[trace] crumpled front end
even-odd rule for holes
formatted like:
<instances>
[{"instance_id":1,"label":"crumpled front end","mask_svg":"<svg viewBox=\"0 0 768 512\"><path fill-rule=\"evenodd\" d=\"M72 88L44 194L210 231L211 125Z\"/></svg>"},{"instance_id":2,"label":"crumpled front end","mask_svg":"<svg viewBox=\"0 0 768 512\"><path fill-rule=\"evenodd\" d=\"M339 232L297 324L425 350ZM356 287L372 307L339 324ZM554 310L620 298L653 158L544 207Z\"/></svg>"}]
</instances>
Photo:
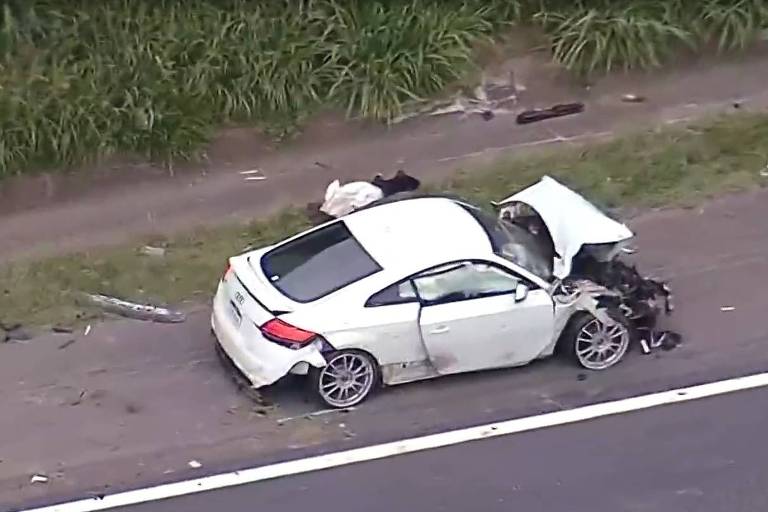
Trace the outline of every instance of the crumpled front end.
<instances>
[{"instance_id":1,"label":"crumpled front end","mask_svg":"<svg viewBox=\"0 0 768 512\"><path fill-rule=\"evenodd\" d=\"M505 199L496 205L500 210L500 219L515 223L520 222L535 234L549 239L552 246L553 266L553 276L563 279L571 274L573 260L583 247L602 247L601 251L609 258L618 243L627 243L634 235L629 228L607 216L582 196L548 176L544 176L539 182ZM539 220L544 224L540 226L536 225Z\"/></svg>"},{"instance_id":2,"label":"crumpled front end","mask_svg":"<svg viewBox=\"0 0 768 512\"><path fill-rule=\"evenodd\" d=\"M680 342L680 334L658 328L658 318L663 313L669 315L673 310L672 293L667 283L640 275L636 268L623 262L620 257L635 236L628 227L606 215L586 199L550 177L545 176L537 183L497 203L500 219L523 227L548 247L553 259L553 274L556 278L553 295L556 305L556 335L559 336L575 312L582 311L588 312L609 326L616 321L611 315L621 314L630 322L634 335L646 353L656 347L671 348Z\"/></svg>"}]
</instances>

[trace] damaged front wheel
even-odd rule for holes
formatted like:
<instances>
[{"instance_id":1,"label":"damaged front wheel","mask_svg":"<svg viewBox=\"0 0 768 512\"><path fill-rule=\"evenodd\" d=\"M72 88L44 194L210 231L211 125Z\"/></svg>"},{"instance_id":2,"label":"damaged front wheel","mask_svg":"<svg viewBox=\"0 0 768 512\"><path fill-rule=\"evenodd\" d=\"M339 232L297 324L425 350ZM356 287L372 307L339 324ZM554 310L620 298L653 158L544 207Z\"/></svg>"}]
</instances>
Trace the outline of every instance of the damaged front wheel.
<instances>
[{"instance_id":1,"label":"damaged front wheel","mask_svg":"<svg viewBox=\"0 0 768 512\"><path fill-rule=\"evenodd\" d=\"M568 352L583 367L590 370L604 370L618 363L624 356L628 350L631 339L631 328L628 322L620 312L612 313L609 317L614 321L606 323L591 315L585 315L579 318L573 323L570 334L566 340Z\"/></svg>"}]
</instances>

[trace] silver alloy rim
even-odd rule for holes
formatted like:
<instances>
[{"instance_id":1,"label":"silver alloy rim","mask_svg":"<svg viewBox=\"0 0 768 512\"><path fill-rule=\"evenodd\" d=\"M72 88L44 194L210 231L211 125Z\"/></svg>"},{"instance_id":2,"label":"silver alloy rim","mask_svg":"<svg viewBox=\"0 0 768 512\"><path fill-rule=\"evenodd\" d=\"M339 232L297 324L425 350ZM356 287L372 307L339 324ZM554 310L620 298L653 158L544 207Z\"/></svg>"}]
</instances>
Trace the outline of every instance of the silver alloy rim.
<instances>
[{"instance_id":1,"label":"silver alloy rim","mask_svg":"<svg viewBox=\"0 0 768 512\"><path fill-rule=\"evenodd\" d=\"M581 365L588 369L595 370L602 370L614 365L622 358L628 348L629 340L629 333L627 328L622 324L618 322L612 325L605 325L597 319L593 319L580 330L576 340L576 354Z\"/></svg>"},{"instance_id":2,"label":"silver alloy rim","mask_svg":"<svg viewBox=\"0 0 768 512\"><path fill-rule=\"evenodd\" d=\"M370 360L361 354L347 353L334 357L321 371L319 381L319 393L326 402L335 407L349 407L355 405L363 400L371 390L374 380L374 368Z\"/></svg>"}]
</instances>

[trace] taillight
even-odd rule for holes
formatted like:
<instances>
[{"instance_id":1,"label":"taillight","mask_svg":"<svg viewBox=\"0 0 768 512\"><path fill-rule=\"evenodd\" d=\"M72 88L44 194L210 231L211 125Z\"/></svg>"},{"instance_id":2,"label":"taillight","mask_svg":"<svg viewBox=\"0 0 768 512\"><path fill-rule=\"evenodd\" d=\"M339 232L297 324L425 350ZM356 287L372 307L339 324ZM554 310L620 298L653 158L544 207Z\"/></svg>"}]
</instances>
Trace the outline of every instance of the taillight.
<instances>
[{"instance_id":1,"label":"taillight","mask_svg":"<svg viewBox=\"0 0 768 512\"><path fill-rule=\"evenodd\" d=\"M225 270L222 276L222 280L226 280L227 277L232 268L231 263L228 259L226 265Z\"/></svg>"},{"instance_id":2,"label":"taillight","mask_svg":"<svg viewBox=\"0 0 768 512\"><path fill-rule=\"evenodd\" d=\"M275 318L270 320L260 327L260 331L265 338L284 346L294 349L298 349L303 347L310 343L318 337L317 333L298 328L279 319Z\"/></svg>"}]
</instances>

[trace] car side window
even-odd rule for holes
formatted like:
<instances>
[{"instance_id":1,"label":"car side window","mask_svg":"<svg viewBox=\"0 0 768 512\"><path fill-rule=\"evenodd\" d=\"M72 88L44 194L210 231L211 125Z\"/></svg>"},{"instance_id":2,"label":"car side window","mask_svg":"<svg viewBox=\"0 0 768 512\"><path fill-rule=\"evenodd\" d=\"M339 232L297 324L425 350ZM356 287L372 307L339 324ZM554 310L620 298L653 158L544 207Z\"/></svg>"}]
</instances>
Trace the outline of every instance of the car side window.
<instances>
[{"instance_id":1,"label":"car side window","mask_svg":"<svg viewBox=\"0 0 768 512\"><path fill-rule=\"evenodd\" d=\"M434 304L466 300L515 292L516 287L521 280L514 275L494 265L477 262L463 262L443 266L426 272L414 278L415 286L422 301L428 304Z\"/></svg>"},{"instance_id":2,"label":"car side window","mask_svg":"<svg viewBox=\"0 0 768 512\"><path fill-rule=\"evenodd\" d=\"M410 280L396 283L371 296L365 304L366 307L371 307L391 305L401 304L413 302L417 302L418 300L416 293Z\"/></svg>"}]
</instances>

